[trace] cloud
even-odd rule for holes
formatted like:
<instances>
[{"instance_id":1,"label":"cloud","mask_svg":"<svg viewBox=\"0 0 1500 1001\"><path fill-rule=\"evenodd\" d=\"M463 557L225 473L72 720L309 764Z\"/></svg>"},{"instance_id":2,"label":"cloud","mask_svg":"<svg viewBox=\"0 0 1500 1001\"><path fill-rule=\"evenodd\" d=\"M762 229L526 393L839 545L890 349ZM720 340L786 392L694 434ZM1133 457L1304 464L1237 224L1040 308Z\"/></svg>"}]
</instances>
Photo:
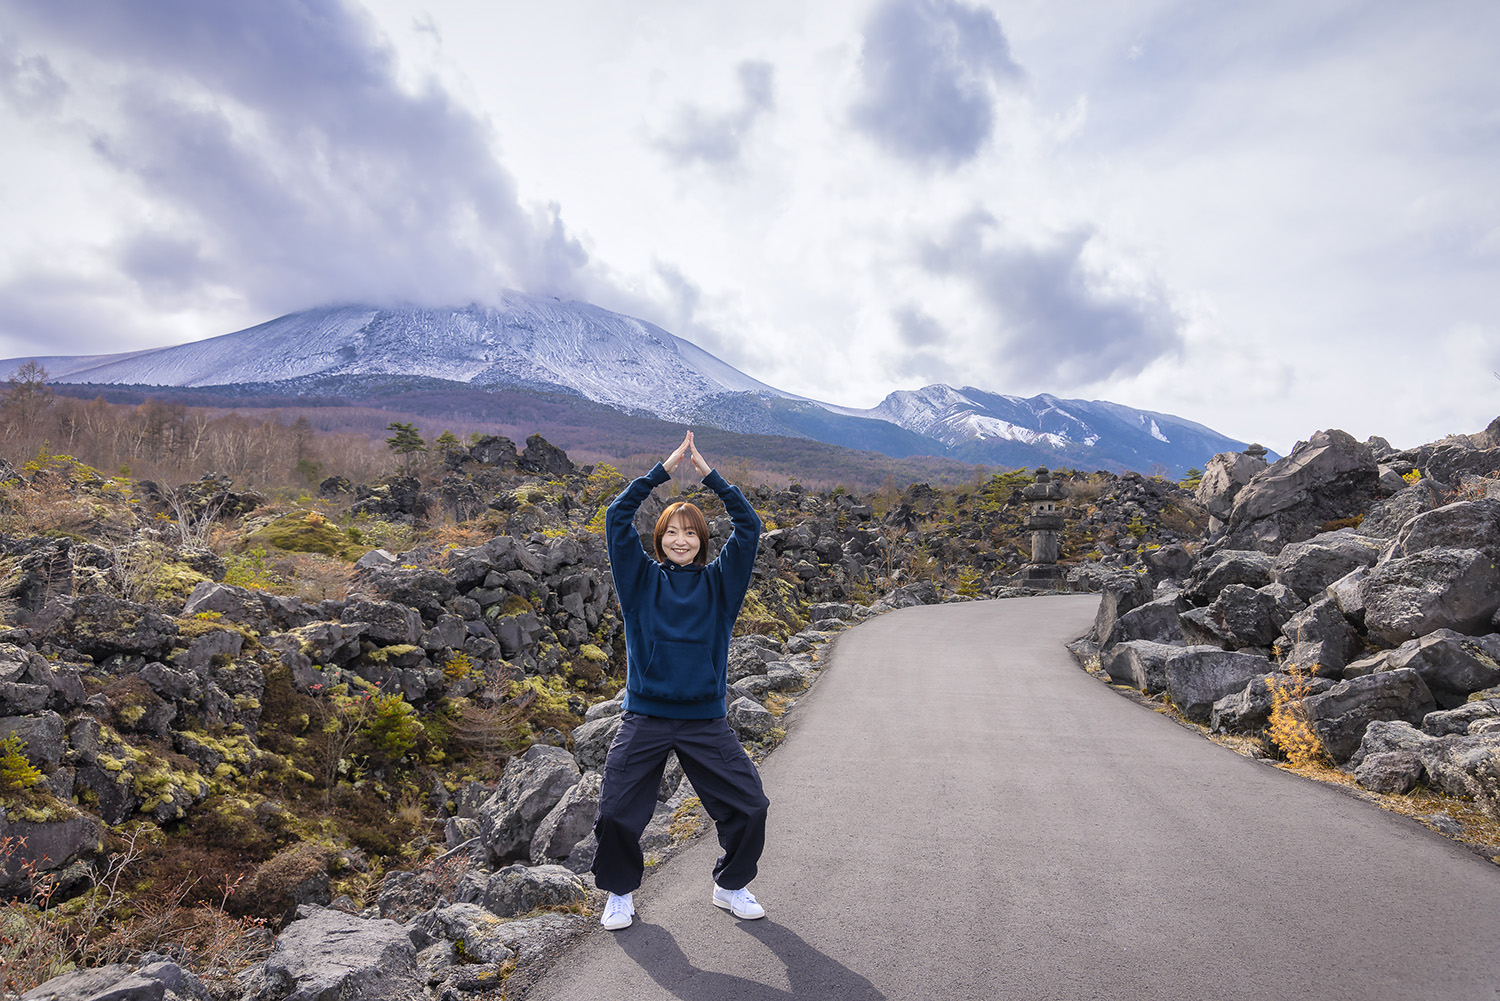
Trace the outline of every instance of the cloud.
<instances>
[{"instance_id":1,"label":"cloud","mask_svg":"<svg viewBox=\"0 0 1500 1001\"><path fill-rule=\"evenodd\" d=\"M743 61L736 69L741 92L738 106L727 111L711 112L692 105L679 107L676 124L668 133L652 139L652 144L680 167L698 162L710 166L722 166L736 163L740 158L747 135L758 120L775 109L774 67L765 61Z\"/></svg>"},{"instance_id":2,"label":"cloud","mask_svg":"<svg viewBox=\"0 0 1500 1001\"><path fill-rule=\"evenodd\" d=\"M1158 281L1133 275L1107 263L1094 230L1082 226L1041 243L1023 241L1006 232L991 214L979 210L958 221L942 239L926 242L919 250L921 265L931 274L953 279L965 286L989 313L980 353L983 361L1006 373L1061 388L1135 375L1157 359L1178 353L1184 344L1183 319Z\"/></svg>"},{"instance_id":3,"label":"cloud","mask_svg":"<svg viewBox=\"0 0 1500 1001\"><path fill-rule=\"evenodd\" d=\"M58 108L67 91L67 85L57 74L48 60L43 57L22 55L10 39L0 34L0 99L24 115L50 114Z\"/></svg>"},{"instance_id":4,"label":"cloud","mask_svg":"<svg viewBox=\"0 0 1500 1001\"><path fill-rule=\"evenodd\" d=\"M0 86L9 102L48 112L54 127L88 143L98 163L132 188L146 205L100 245L98 267L126 276L149 303L180 306L196 287L232 286L251 312L282 311L332 301L448 303L489 299L506 286L542 294L572 294L589 259L579 241L568 233L556 206L524 206L511 176L498 161L489 125L431 81L409 89L399 83L395 56L364 14L338 0L261 0L252 4L205 4L190 0L159 0L94 5L72 0L16 0L5 17L14 49L0 49Z\"/></svg>"},{"instance_id":5,"label":"cloud","mask_svg":"<svg viewBox=\"0 0 1500 1001\"><path fill-rule=\"evenodd\" d=\"M946 342L948 338L947 332L937 320L919 308L909 304L893 310L892 314L901 343L911 348L921 348L938 346Z\"/></svg>"},{"instance_id":6,"label":"cloud","mask_svg":"<svg viewBox=\"0 0 1500 1001\"><path fill-rule=\"evenodd\" d=\"M890 154L911 162L952 167L974 158L994 130L996 88L1014 88L1023 78L1023 71L1013 58L1000 23L991 11L952 0L887 0L875 9L865 25L860 69L862 93L849 111L852 124Z\"/></svg>"}]
</instances>

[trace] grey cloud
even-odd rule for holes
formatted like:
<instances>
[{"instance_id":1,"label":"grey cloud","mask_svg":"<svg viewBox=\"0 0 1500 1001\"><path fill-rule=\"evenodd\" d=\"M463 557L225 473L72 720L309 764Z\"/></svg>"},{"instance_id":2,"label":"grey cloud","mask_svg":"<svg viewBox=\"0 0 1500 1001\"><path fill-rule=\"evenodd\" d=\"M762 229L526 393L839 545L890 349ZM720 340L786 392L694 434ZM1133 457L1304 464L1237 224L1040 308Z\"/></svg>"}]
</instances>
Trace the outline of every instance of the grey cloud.
<instances>
[{"instance_id":1,"label":"grey cloud","mask_svg":"<svg viewBox=\"0 0 1500 1001\"><path fill-rule=\"evenodd\" d=\"M45 57L23 55L14 44L13 39L0 35L0 98L23 115L53 114L59 109L68 87Z\"/></svg>"},{"instance_id":2,"label":"grey cloud","mask_svg":"<svg viewBox=\"0 0 1500 1001\"><path fill-rule=\"evenodd\" d=\"M748 134L757 121L775 108L774 66L764 61L744 61L736 69L742 94L738 106L727 111L713 112L692 106L679 108L676 123L669 133L653 138L652 144L678 165L701 163L713 166L723 166L738 161Z\"/></svg>"},{"instance_id":3,"label":"grey cloud","mask_svg":"<svg viewBox=\"0 0 1500 1001\"><path fill-rule=\"evenodd\" d=\"M935 318L915 306L907 305L893 311L892 316L896 323L898 335L902 343L911 348L921 348L939 345L947 340L947 333Z\"/></svg>"},{"instance_id":4,"label":"grey cloud","mask_svg":"<svg viewBox=\"0 0 1500 1001\"><path fill-rule=\"evenodd\" d=\"M76 88L95 86L108 103L97 119L65 124L87 135L98 155L151 199L173 235L165 241L154 230L128 234L114 250L114 266L148 293L177 294L185 282L222 282L256 308L279 311L330 301L407 301L439 304L489 298L506 285L541 294L574 294L588 257L563 224L556 206L537 211L521 205L513 179L497 160L488 126L433 83L410 91L398 84L394 57L364 13L338 0L262 0L249 4L200 3L195 0L143 0L98 5L79 0L14 0L3 17L26 50L58 56L43 65L89 67L68 82Z\"/></svg>"},{"instance_id":5,"label":"grey cloud","mask_svg":"<svg viewBox=\"0 0 1500 1001\"><path fill-rule=\"evenodd\" d=\"M1109 378L1135 375L1157 358L1178 353L1183 347L1182 321L1165 290L1155 283L1128 291L1109 287L1083 263L1083 254L1094 234L1088 229L1077 229L1044 246L1022 245L1006 241L995 219L982 211L960 221L944 239L927 244L921 251L922 264L932 273L951 276L970 285L991 310L997 335L985 360L1017 376L1032 378L1060 389Z\"/></svg>"},{"instance_id":6,"label":"grey cloud","mask_svg":"<svg viewBox=\"0 0 1500 1001\"><path fill-rule=\"evenodd\" d=\"M1013 87L1023 79L1023 71L1013 58L999 21L991 11L952 0L887 0L874 10L865 25L861 61L862 92L850 110L851 123L890 153L908 161L953 166L973 158L994 130L996 87Z\"/></svg>"}]
</instances>

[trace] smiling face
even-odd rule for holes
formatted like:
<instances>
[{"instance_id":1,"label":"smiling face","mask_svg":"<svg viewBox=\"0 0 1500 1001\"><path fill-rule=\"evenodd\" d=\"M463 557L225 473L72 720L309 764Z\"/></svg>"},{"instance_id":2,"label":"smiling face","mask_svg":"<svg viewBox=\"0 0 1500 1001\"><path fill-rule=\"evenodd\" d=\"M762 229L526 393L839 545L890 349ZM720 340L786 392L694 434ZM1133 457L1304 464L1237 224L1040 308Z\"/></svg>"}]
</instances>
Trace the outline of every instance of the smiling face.
<instances>
[{"instance_id":1,"label":"smiling face","mask_svg":"<svg viewBox=\"0 0 1500 1001\"><path fill-rule=\"evenodd\" d=\"M677 502L667 507L658 520L654 532L655 550L659 558L679 566L686 566L691 564L706 565L708 526L701 510L689 502Z\"/></svg>"},{"instance_id":2,"label":"smiling face","mask_svg":"<svg viewBox=\"0 0 1500 1001\"><path fill-rule=\"evenodd\" d=\"M659 549L666 558L677 565L685 566L693 562L702 545L702 541L696 529L681 512L669 519L659 543Z\"/></svg>"}]
</instances>

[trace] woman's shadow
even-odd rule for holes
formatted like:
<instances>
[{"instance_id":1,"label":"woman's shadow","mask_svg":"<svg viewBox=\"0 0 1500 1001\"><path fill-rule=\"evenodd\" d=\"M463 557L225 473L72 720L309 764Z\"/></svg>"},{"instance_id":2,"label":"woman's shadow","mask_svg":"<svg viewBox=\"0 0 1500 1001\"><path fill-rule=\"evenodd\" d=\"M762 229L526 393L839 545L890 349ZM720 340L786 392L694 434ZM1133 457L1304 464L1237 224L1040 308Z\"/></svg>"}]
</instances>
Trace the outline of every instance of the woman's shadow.
<instances>
[{"instance_id":1,"label":"woman's shadow","mask_svg":"<svg viewBox=\"0 0 1500 1001\"><path fill-rule=\"evenodd\" d=\"M768 920L742 923L736 926L765 944L784 964L791 987L789 991L734 975L706 970L693 966L666 928L637 921L636 927L615 937L626 954L672 995L685 1001L887 1001L869 981L810 946L793 931Z\"/></svg>"}]
</instances>

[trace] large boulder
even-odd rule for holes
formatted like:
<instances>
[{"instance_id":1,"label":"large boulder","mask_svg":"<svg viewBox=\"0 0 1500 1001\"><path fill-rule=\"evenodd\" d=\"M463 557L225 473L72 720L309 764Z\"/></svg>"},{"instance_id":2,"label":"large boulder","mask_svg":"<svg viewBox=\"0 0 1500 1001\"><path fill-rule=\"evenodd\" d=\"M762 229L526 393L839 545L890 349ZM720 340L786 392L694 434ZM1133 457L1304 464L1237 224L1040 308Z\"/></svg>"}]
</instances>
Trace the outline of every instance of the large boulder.
<instances>
[{"instance_id":1,"label":"large boulder","mask_svg":"<svg viewBox=\"0 0 1500 1001\"><path fill-rule=\"evenodd\" d=\"M57 665L38 654L7 643L0 643L0 716L15 716L33 713L47 707L65 711L82 703L87 696L78 669Z\"/></svg>"},{"instance_id":2,"label":"large boulder","mask_svg":"<svg viewBox=\"0 0 1500 1001\"><path fill-rule=\"evenodd\" d=\"M1221 549L1202 559L1196 564L1183 592L1184 597L1194 605L1206 605L1212 602L1224 588L1232 584L1242 584L1255 589L1271 583L1275 564L1271 556L1255 550Z\"/></svg>"},{"instance_id":3,"label":"large boulder","mask_svg":"<svg viewBox=\"0 0 1500 1001\"><path fill-rule=\"evenodd\" d=\"M1467 702L1454 709L1436 711L1425 716L1420 726L1423 732L1433 736L1443 736L1468 734L1471 724L1479 721L1500 717L1500 697Z\"/></svg>"},{"instance_id":4,"label":"large boulder","mask_svg":"<svg viewBox=\"0 0 1500 1001\"><path fill-rule=\"evenodd\" d=\"M1411 519L1438 506L1440 498L1437 486L1428 478L1405 486L1389 497L1374 503L1359 524L1359 534L1380 539L1393 539Z\"/></svg>"},{"instance_id":5,"label":"large boulder","mask_svg":"<svg viewBox=\"0 0 1500 1001\"><path fill-rule=\"evenodd\" d=\"M1183 636L1180 620L1181 602L1177 596L1171 595L1142 604L1116 619L1103 645L1104 649L1128 640L1150 640L1156 642L1172 642L1182 640Z\"/></svg>"},{"instance_id":6,"label":"large boulder","mask_svg":"<svg viewBox=\"0 0 1500 1001\"><path fill-rule=\"evenodd\" d=\"M1283 628L1284 639L1277 643L1284 662L1298 666L1308 673L1322 677L1341 677L1345 666L1360 648L1361 641L1356 631L1345 617L1334 599L1326 597L1313 603L1286 622Z\"/></svg>"},{"instance_id":7,"label":"large boulder","mask_svg":"<svg viewBox=\"0 0 1500 1001\"><path fill-rule=\"evenodd\" d=\"M1402 753L1412 755L1419 761L1428 781L1449 796L1471 800L1492 819L1500 820L1500 731L1436 737L1426 734L1405 722L1377 722L1370 723L1358 750L1350 762L1357 772L1371 759L1383 754Z\"/></svg>"},{"instance_id":8,"label":"large boulder","mask_svg":"<svg viewBox=\"0 0 1500 1001\"><path fill-rule=\"evenodd\" d=\"M390 920L361 918L338 910L308 908L298 913L305 915L281 932L266 963L259 991L253 995L257 1001L421 1001L426 998L416 964L416 951L407 930Z\"/></svg>"},{"instance_id":9,"label":"large boulder","mask_svg":"<svg viewBox=\"0 0 1500 1001\"><path fill-rule=\"evenodd\" d=\"M315 608L309 609L300 599L205 580L195 586L184 606L182 617L191 617L207 612L216 612L224 618L264 633L289 630L309 624L319 618Z\"/></svg>"},{"instance_id":10,"label":"large boulder","mask_svg":"<svg viewBox=\"0 0 1500 1001\"><path fill-rule=\"evenodd\" d=\"M25 896L30 890L33 876L39 876L65 868L81 858L99 851L103 844L103 831L99 822L91 816L79 815L52 821L34 822L0 815L0 839L10 839L10 852L0 860L0 894Z\"/></svg>"},{"instance_id":11,"label":"large boulder","mask_svg":"<svg viewBox=\"0 0 1500 1001\"><path fill-rule=\"evenodd\" d=\"M560 865L549 864L536 866L514 864L488 876L477 872L470 873L461 879L455 891L456 903L477 903L498 917L515 917L542 906L567 905L586 902L588 891L579 876Z\"/></svg>"},{"instance_id":12,"label":"large boulder","mask_svg":"<svg viewBox=\"0 0 1500 1001\"><path fill-rule=\"evenodd\" d=\"M1436 707L1431 693L1417 672L1408 668L1354 678L1339 683L1325 693L1304 698L1302 705L1311 728L1331 758L1340 763L1349 760L1359 748L1367 727L1373 722L1396 720L1417 724Z\"/></svg>"},{"instance_id":13,"label":"large boulder","mask_svg":"<svg viewBox=\"0 0 1500 1001\"><path fill-rule=\"evenodd\" d=\"M1241 452L1228 452L1215 455L1207 465L1195 493L1196 498L1207 510L1211 518L1210 533L1217 534L1230 516L1237 495L1258 474L1267 468L1266 460Z\"/></svg>"},{"instance_id":14,"label":"large boulder","mask_svg":"<svg viewBox=\"0 0 1500 1001\"><path fill-rule=\"evenodd\" d=\"M1127 640L1108 648L1101 657L1101 666L1115 684L1127 685L1150 694L1165 691L1167 686L1166 665L1168 659L1184 650L1181 646L1145 640ZM1217 649L1217 647L1204 647L1201 649Z\"/></svg>"},{"instance_id":15,"label":"large boulder","mask_svg":"<svg viewBox=\"0 0 1500 1001\"><path fill-rule=\"evenodd\" d=\"M39 616L36 631L53 637L59 643L100 660L119 654L144 656L153 659L165 658L177 641L178 623L150 607L102 594L91 594L75 598L61 598L48 603Z\"/></svg>"},{"instance_id":16,"label":"large boulder","mask_svg":"<svg viewBox=\"0 0 1500 1001\"><path fill-rule=\"evenodd\" d=\"M461 943L463 956L473 964L502 964L514 958L516 949L503 933L515 922L506 921L477 903L468 901L448 903L445 899L426 911L415 916L408 924L413 943L424 950L436 944L444 942ZM466 882L481 878L477 873L464 876Z\"/></svg>"},{"instance_id":17,"label":"large boulder","mask_svg":"<svg viewBox=\"0 0 1500 1001\"><path fill-rule=\"evenodd\" d=\"M1312 538L1326 522L1364 514L1371 502L1380 496L1377 464L1368 446L1359 442L1345 432L1331 429L1314 434L1308 441L1299 443L1290 454L1254 477L1236 496L1227 524L1227 538L1232 545L1275 553L1288 543Z\"/></svg>"},{"instance_id":18,"label":"large boulder","mask_svg":"<svg viewBox=\"0 0 1500 1001\"><path fill-rule=\"evenodd\" d=\"M421 615L413 608L395 602L372 600L357 600L347 603L341 615L341 621L347 624L359 623L364 637L381 646L400 645L414 645L421 637L423 624Z\"/></svg>"},{"instance_id":19,"label":"large boulder","mask_svg":"<svg viewBox=\"0 0 1500 1001\"><path fill-rule=\"evenodd\" d=\"M576 472L576 467L564 451L548 442L539 434L532 434L527 439L525 449L517 459L517 466L525 471L550 478L555 478L570 475Z\"/></svg>"},{"instance_id":20,"label":"large boulder","mask_svg":"<svg viewBox=\"0 0 1500 1001\"><path fill-rule=\"evenodd\" d=\"M539 865L566 859L578 844L590 833L597 815L602 785L602 772L592 771L584 774L579 782L570 788L539 824L531 842L530 857L532 864Z\"/></svg>"},{"instance_id":21,"label":"large boulder","mask_svg":"<svg viewBox=\"0 0 1500 1001\"><path fill-rule=\"evenodd\" d=\"M1101 599L1089 637L1097 644L1106 644L1119 617L1128 612L1152 600L1153 592L1148 576L1131 571L1125 570L1112 573L1101 582Z\"/></svg>"},{"instance_id":22,"label":"large boulder","mask_svg":"<svg viewBox=\"0 0 1500 1001\"><path fill-rule=\"evenodd\" d=\"M1191 572L1194 560L1192 556L1182 544L1178 543L1145 550L1141 555L1142 560L1146 565L1150 580L1153 586L1164 581L1184 581Z\"/></svg>"},{"instance_id":23,"label":"large boulder","mask_svg":"<svg viewBox=\"0 0 1500 1001\"><path fill-rule=\"evenodd\" d=\"M1367 755L1353 773L1358 784L1375 792L1393 795L1402 795L1412 790L1420 781L1425 771L1418 755L1407 751L1390 751Z\"/></svg>"},{"instance_id":24,"label":"large boulder","mask_svg":"<svg viewBox=\"0 0 1500 1001\"><path fill-rule=\"evenodd\" d=\"M1406 523L1396 536L1392 549L1392 556L1408 556L1428 549L1474 549L1482 552L1493 560L1500 560L1500 499L1488 497L1476 500L1456 502L1419 514Z\"/></svg>"},{"instance_id":25,"label":"large boulder","mask_svg":"<svg viewBox=\"0 0 1500 1001\"><path fill-rule=\"evenodd\" d=\"M1365 586L1370 568L1361 567L1328 585L1326 593L1335 603L1339 610L1349 621L1357 626L1363 626L1365 613Z\"/></svg>"},{"instance_id":26,"label":"large boulder","mask_svg":"<svg viewBox=\"0 0 1500 1001\"><path fill-rule=\"evenodd\" d=\"M1477 639L1446 629L1441 629L1405 643L1384 655L1382 666L1377 668L1375 673L1410 668L1422 676L1439 708L1446 710L1462 706L1470 694L1500 684L1500 633Z\"/></svg>"},{"instance_id":27,"label":"large boulder","mask_svg":"<svg viewBox=\"0 0 1500 1001\"><path fill-rule=\"evenodd\" d=\"M602 769L610 747L623 722L623 713L616 712L598 716L575 728L572 733L575 757L580 768L586 771Z\"/></svg>"},{"instance_id":28,"label":"large boulder","mask_svg":"<svg viewBox=\"0 0 1500 1001\"><path fill-rule=\"evenodd\" d=\"M71 971L53 978L21 995L24 1001L152 1001L209 1001L210 993L206 987L195 975L155 953L149 953L142 957L140 966L134 969L124 964L114 964Z\"/></svg>"},{"instance_id":29,"label":"large boulder","mask_svg":"<svg viewBox=\"0 0 1500 1001\"><path fill-rule=\"evenodd\" d=\"M379 564L363 572L356 580L351 598L365 598L394 603L415 609L425 622L432 622L444 612L446 603L457 595L457 586L448 576L436 570Z\"/></svg>"},{"instance_id":30,"label":"large boulder","mask_svg":"<svg viewBox=\"0 0 1500 1001\"><path fill-rule=\"evenodd\" d=\"M495 792L479 809L481 838L489 857L496 863L502 864L518 857L528 856L531 842L541 821L582 777L572 754L563 748L538 744L509 761Z\"/></svg>"},{"instance_id":31,"label":"large boulder","mask_svg":"<svg viewBox=\"0 0 1500 1001\"><path fill-rule=\"evenodd\" d=\"M1257 654L1200 647L1182 649L1166 661L1167 693L1178 710L1189 719L1200 722L1210 721L1215 702L1225 696L1243 689L1253 677L1272 673L1273 667L1268 658Z\"/></svg>"},{"instance_id":32,"label":"large boulder","mask_svg":"<svg viewBox=\"0 0 1500 1001\"><path fill-rule=\"evenodd\" d=\"M1365 624L1368 631L1395 645L1444 627L1472 635L1490 632L1492 618L1500 608L1500 563L1476 549L1431 548L1381 563L1370 570L1364 585Z\"/></svg>"},{"instance_id":33,"label":"large boulder","mask_svg":"<svg viewBox=\"0 0 1500 1001\"><path fill-rule=\"evenodd\" d=\"M1252 646L1268 648L1279 634L1288 617L1278 596L1266 588L1255 589L1243 584L1232 584L1225 587L1208 607L1191 609L1181 614L1181 622L1184 635L1190 642L1217 645L1229 650Z\"/></svg>"},{"instance_id":34,"label":"large boulder","mask_svg":"<svg viewBox=\"0 0 1500 1001\"><path fill-rule=\"evenodd\" d=\"M1273 579L1286 585L1304 601L1310 601L1331 584L1358 568L1372 566L1381 556L1381 545L1348 529L1320 534L1308 540L1289 544L1277 555Z\"/></svg>"},{"instance_id":35,"label":"large boulder","mask_svg":"<svg viewBox=\"0 0 1500 1001\"><path fill-rule=\"evenodd\" d=\"M757 741L767 736L776 723L776 717L759 703L747 697L741 697L728 707L728 721L740 740Z\"/></svg>"},{"instance_id":36,"label":"large boulder","mask_svg":"<svg viewBox=\"0 0 1500 1001\"><path fill-rule=\"evenodd\" d=\"M473 460L483 465L511 468L515 467L518 455L517 449L512 441L504 436L483 435L469 447L468 454Z\"/></svg>"}]
</instances>

